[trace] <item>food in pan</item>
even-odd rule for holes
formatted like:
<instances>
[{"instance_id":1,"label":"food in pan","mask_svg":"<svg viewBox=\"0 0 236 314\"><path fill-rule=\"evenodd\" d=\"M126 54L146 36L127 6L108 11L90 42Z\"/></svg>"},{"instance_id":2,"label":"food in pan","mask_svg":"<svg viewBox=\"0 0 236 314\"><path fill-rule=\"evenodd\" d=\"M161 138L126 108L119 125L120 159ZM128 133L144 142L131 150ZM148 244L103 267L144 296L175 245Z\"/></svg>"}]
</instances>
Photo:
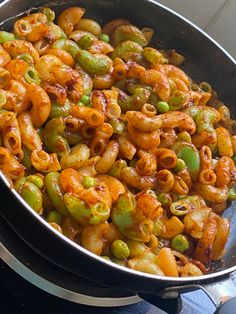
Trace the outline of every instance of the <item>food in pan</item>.
<instances>
[{"instance_id":1,"label":"food in pan","mask_svg":"<svg viewBox=\"0 0 236 314\"><path fill-rule=\"evenodd\" d=\"M196 83L179 67L186 59L174 50L157 50L152 44L153 30L146 27L141 29L123 18L112 20L102 27L95 21L84 17L85 9L78 7L71 7L63 11L55 21L55 14L50 8L44 7L35 13L29 13L15 22L12 32L0 31L0 125L1 131L0 168L10 184L32 208L58 231L90 251L106 259L135 270L163 276L196 276L204 274L211 269L212 262L223 258L230 229L229 221L221 216L228 204L236 198L235 188L236 136L228 108L220 100L207 82Z\"/></svg>"}]
</instances>

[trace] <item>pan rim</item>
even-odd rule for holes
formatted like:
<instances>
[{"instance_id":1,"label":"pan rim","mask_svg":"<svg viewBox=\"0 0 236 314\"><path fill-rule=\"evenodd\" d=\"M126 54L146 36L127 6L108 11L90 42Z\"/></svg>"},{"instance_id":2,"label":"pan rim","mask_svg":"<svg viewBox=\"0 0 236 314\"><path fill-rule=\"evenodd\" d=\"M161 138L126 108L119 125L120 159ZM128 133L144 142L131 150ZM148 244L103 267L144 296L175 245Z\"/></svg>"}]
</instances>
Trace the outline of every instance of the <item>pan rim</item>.
<instances>
[{"instance_id":1,"label":"pan rim","mask_svg":"<svg viewBox=\"0 0 236 314\"><path fill-rule=\"evenodd\" d=\"M94 259L98 262L106 264L114 269L134 275L140 278L144 278L152 280L158 280L162 282L169 283L173 284L173 280L177 284L182 284L180 285L189 284L195 282L199 283L209 281L216 278L223 277L231 273L236 271L236 265L216 272L200 276L190 277L173 277L154 275L133 270L129 268L118 265L112 262L106 260L101 257L96 255L77 244L56 230L51 226L28 205L20 196L14 189L8 189L14 194L17 199L31 214L34 219L36 219L45 227L50 230L50 232L58 237L64 241L69 245L80 252ZM173 10L162 4L153 0L143 0L147 3L150 3L167 11L176 16L187 24L189 25L200 33L205 37L224 53L229 60L236 66L236 60L215 40L203 30L195 24L189 20ZM61 2L53 1L49 4L56 6L70 3L70 1L66 2L62 1ZM0 4L0 10L6 4L11 1L5 0ZM0 173L0 180L7 184L6 180L2 173ZM25 11L18 14L20 15L26 12ZM1 26L4 21L1 21L0 26ZM34 4L37 5L38 3Z\"/></svg>"}]
</instances>

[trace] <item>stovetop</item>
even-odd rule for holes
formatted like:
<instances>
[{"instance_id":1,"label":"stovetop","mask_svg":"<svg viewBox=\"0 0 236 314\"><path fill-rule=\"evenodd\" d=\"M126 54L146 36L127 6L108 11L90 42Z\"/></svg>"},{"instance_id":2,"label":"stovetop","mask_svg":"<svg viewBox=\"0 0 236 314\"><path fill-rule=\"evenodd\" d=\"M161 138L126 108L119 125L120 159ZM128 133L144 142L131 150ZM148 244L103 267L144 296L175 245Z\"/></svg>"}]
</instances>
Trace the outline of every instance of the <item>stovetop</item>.
<instances>
[{"instance_id":1,"label":"stovetop","mask_svg":"<svg viewBox=\"0 0 236 314\"><path fill-rule=\"evenodd\" d=\"M23 279L12 270L2 261L0 261L0 310L1 314L63 314L132 314L161 314L166 313L144 301L137 304L120 307L106 308L88 306L72 303L51 295L37 288ZM215 309L211 302L202 291L194 291L196 292L187 293L182 296L183 303L182 314L200 314L204 313L213 314Z\"/></svg>"}]
</instances>

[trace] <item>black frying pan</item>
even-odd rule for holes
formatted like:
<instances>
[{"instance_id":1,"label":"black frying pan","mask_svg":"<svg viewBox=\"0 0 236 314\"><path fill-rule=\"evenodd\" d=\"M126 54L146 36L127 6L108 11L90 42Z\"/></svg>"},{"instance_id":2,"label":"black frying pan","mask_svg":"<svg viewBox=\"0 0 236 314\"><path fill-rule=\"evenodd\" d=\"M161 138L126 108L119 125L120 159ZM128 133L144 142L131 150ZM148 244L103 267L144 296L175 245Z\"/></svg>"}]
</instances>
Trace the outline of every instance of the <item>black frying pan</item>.
<instances>
[{"instance_id":1,"label":"black frying pan","mask_svg":"<svg viewBox=\"0 0 236 314\"><path fill-rule=\"evenodd\" d=\"M94 255L60 234L51 227L41 218L13 191L10 190L1 174L0 179L0 199L1 203L0 214L7 221L23 240L41 255L55 264L81 277L119 289L133 291L155 304L157 298L154 296L171 297L179 293L201 288L205 290L211 297L216 305L221 304L216 313L235 313L236 301L236 290L229 277L236 269L236 217L234 204L224 212L224 216L231 220L231 232L227 247L227 252L223 259L216 267L214 272L200 277L176 278L164 277L141 273L130 269L121 267ZM81 6L87 9L87 16L97 20L101 25L114 18L119 17L128 19L136 25L154 28L156 42L167 49L175 48L179 52L187 57L184 69L196 82L207 81L211 83L219 96L231 110L232 115L236 116L236 106L234 106L236 98L236 72L235 61L216 43L203 32L188 21L172 11L150 0L85 0L75 1L67 1L51 2L50 6L58 13L68 6ZM10 29L18 15L33 7L37 7L48 4L48 0L42 0L35 3L29 0L5 0L0 6L1 20L3 21L0 26L5 29ZM228 298L232 298L223 303Z\"/></svg>"}]
</instances>

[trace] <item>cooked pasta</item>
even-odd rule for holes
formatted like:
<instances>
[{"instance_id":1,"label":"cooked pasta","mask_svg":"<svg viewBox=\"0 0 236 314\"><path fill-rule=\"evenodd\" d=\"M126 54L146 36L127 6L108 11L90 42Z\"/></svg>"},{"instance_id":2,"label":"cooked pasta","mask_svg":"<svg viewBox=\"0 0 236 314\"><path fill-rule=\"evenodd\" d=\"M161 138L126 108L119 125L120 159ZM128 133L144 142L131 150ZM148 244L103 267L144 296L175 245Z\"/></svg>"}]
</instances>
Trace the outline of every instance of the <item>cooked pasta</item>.
<instances>
[{"instance_id":1,"label":"cooked pasta","mask_svg":"<svg viewBox=\"0 0 236 314\"><path fill-rule=\"evenodd\" d=\"M14 23L12 33L8 33L0 47L0 170L7 177L10 187L15 189L35 212L45 218L53 228L93 253L113 262L135 270L163 276L199 276L211 269L211 262L223 258L230 229L230 221L220 216L231 201L236 200L236 136L233 132L229 109L222 102L220 107L214 109L211 100L217 96L208 82L195 82L179 66L186 59L174 50L164 51L149 46L154 31L146 27L140 29L127 20L121 19L112 20L102 27L97 21L84 17L85 9L78 7L67 8L57 18L58 25L54 23L55 14L49 7L43 7L37 12L23 16Z\"/></svg>"}]
</instances>

